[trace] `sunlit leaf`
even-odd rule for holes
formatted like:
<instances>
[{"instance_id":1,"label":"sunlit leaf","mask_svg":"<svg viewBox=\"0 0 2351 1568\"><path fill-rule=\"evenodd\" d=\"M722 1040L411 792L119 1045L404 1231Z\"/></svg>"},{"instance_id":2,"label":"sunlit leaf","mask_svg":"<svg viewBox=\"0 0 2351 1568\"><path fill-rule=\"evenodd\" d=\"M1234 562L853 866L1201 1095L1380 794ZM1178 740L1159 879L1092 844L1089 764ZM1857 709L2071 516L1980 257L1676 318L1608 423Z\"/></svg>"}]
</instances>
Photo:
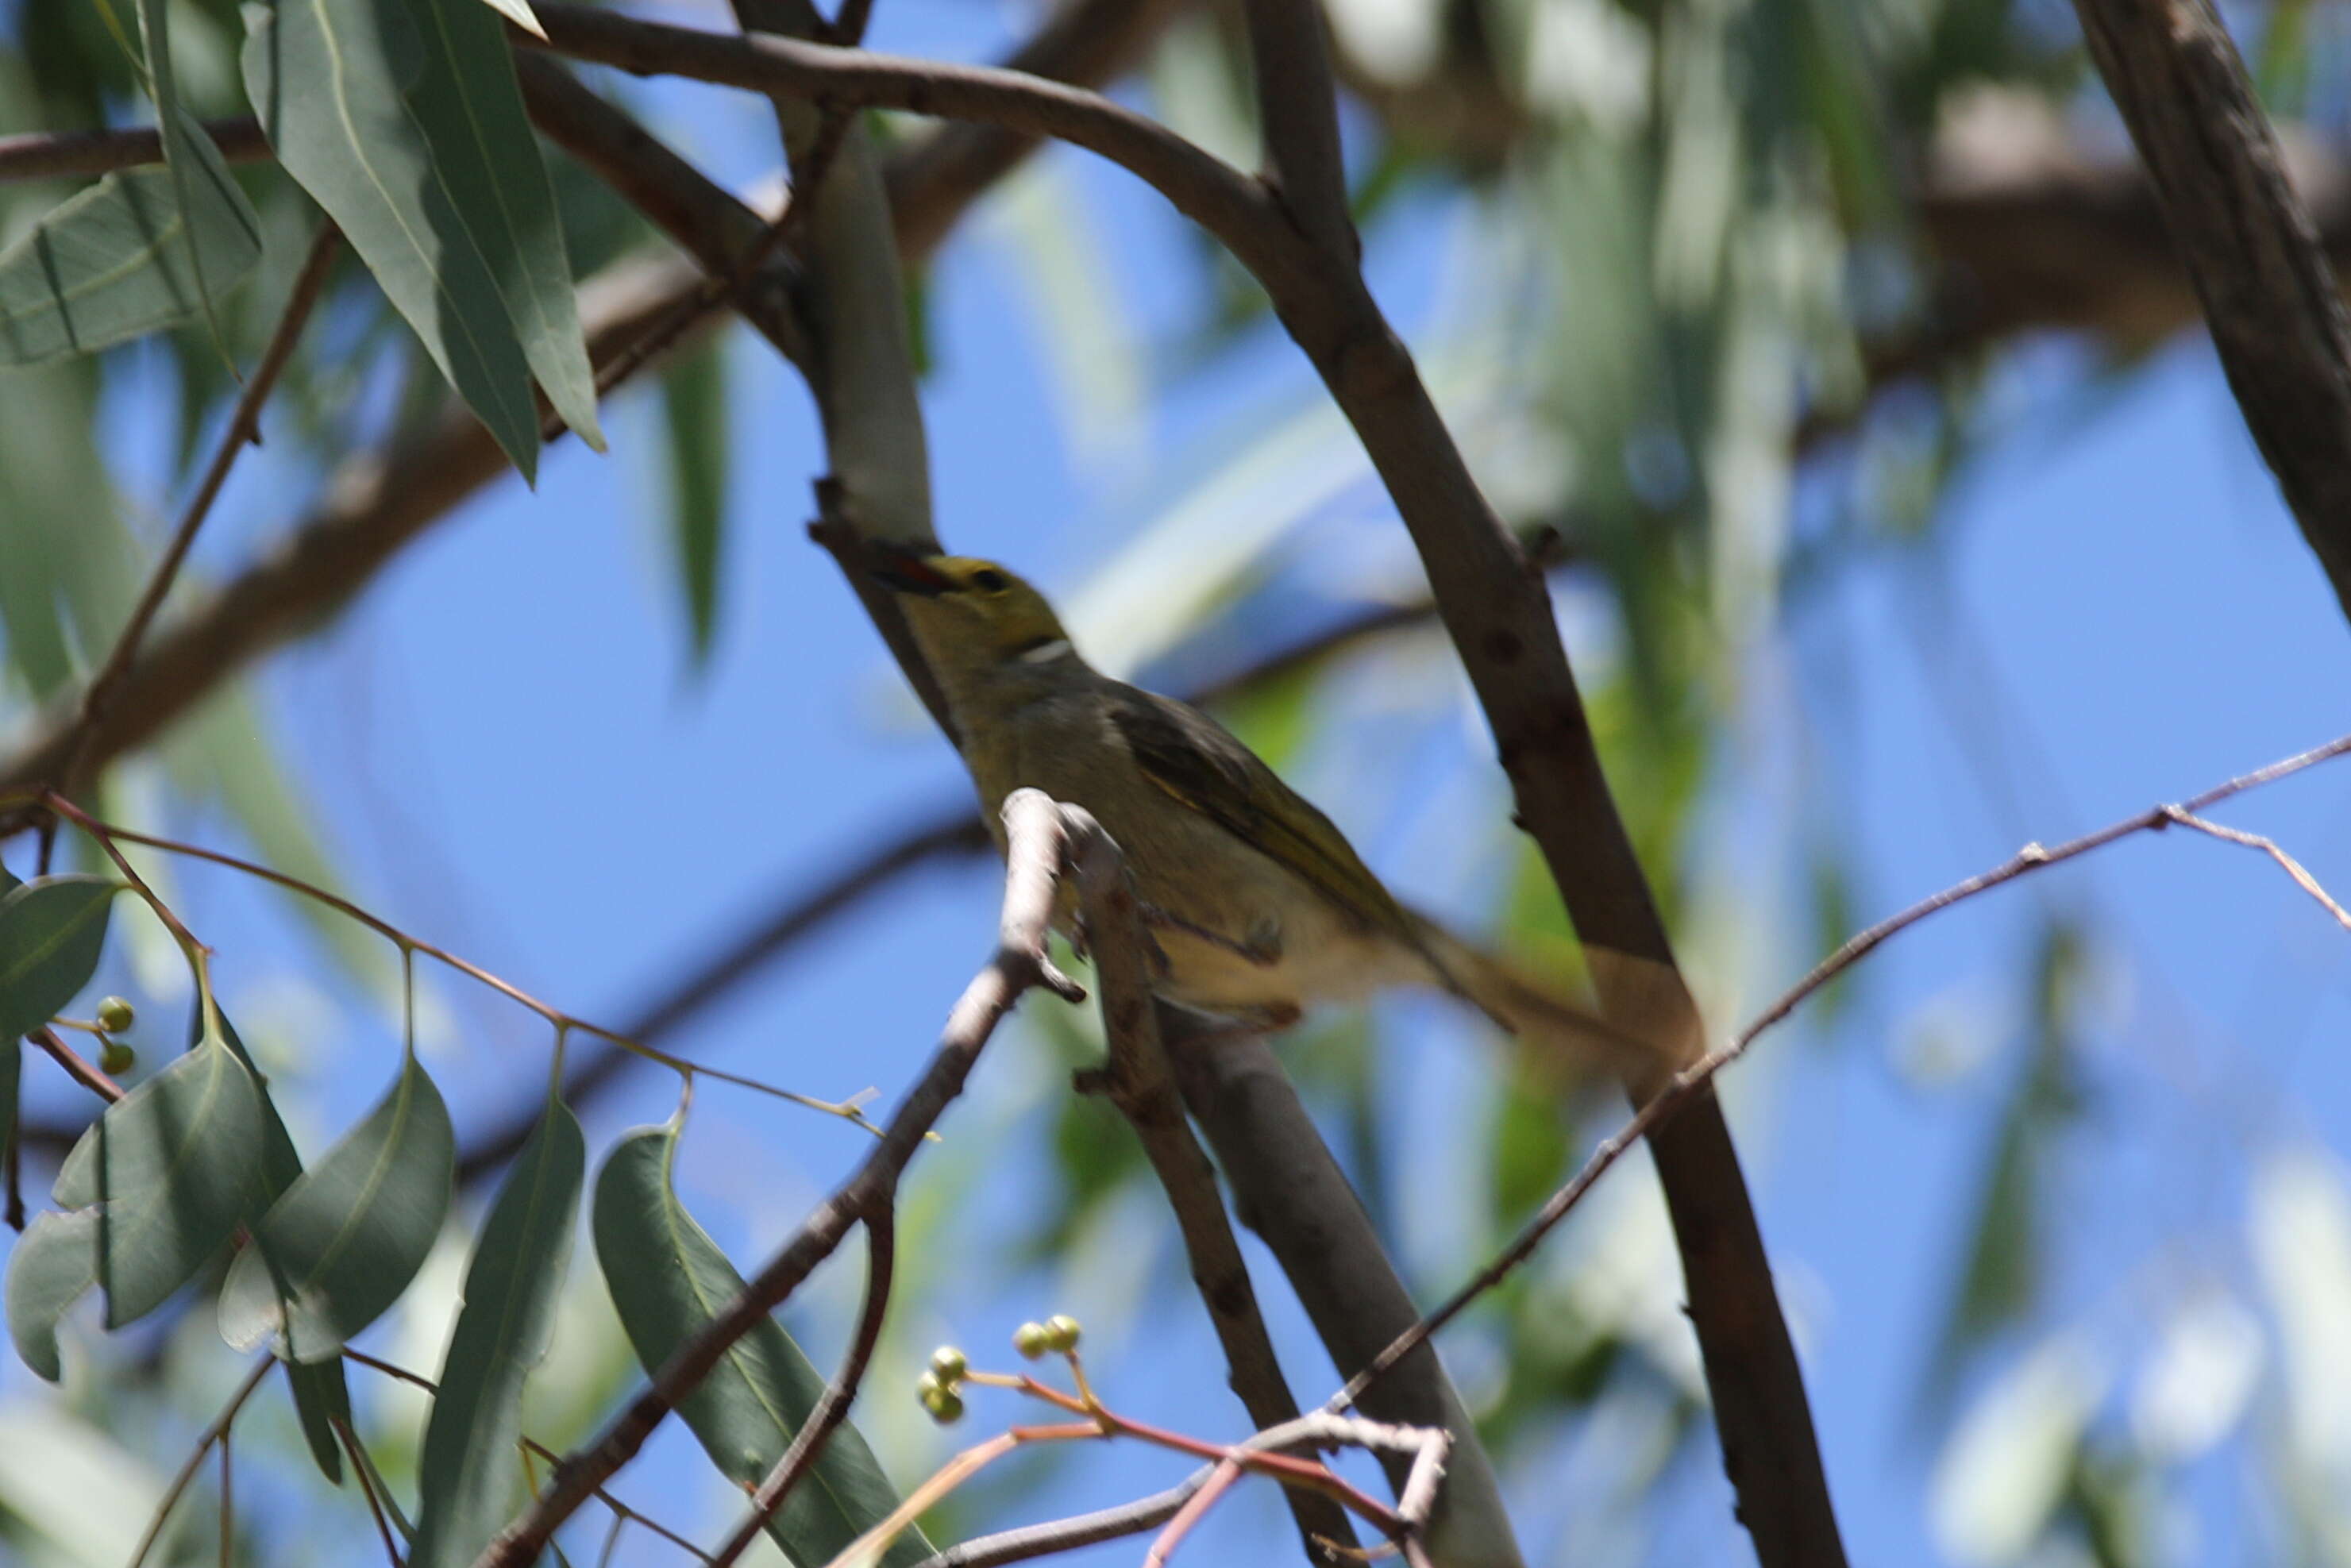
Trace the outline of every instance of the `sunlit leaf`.
<instances>
[{"instance_id":1,"label":"sunlit leaf","mask_svg":"<svg viewBox=\"0 0 2351 1568\"><path fill-rule=\"evenodd\" d=\"M1930 1500L1930 1521L1941 1549L1958 1563L1986 1568L2016 1561L2039 1537L2065 1489L2085 1432L2110 1382L2111 1371L2085 1336L2069 1333L2055 1336L2010 1369L1980 1397L1960 1424L1937 1464Z\"/></svg>"},{"instance_id":2,"label":"sunlit leaf","mask_svg":"<svg viewBox=\"0 0 2351 1568\"><path fill-rule=\"evenodd\" d=\"M26 366L90 352L137 338L187 319L202 308L205 281L216 294L242 280L258 256L257 240L235 226L207 223L193 231L179 204L172 173L160 168L117 172L55 208L0 255L0 366Z\"/></svg>"},{"instance_id":3,"label":"sunlit leaf","mask_svg":"<svg viewBox=\"0 0 2351 1568\"><path fill-rule=\"evenodd\" d=\"M2277 1322L2287 1418L2286 1434L2296 1458L2318 1473L2339 1473L2351 1458L2351 1184L2338 1160L2314 1150L2297 1147L2271 1156L2259 1167L2249 1196L2248 1240Z\"/></svg>"},{"instance_id":4,"label":"sunlit leaf","mask_svg":"<svg viewBox=\"0 0 2351 1568\"><path fill-rule=\"evenodd\" d=\"M674 544L691 629L693 654L697 666L708 659L716 630L730 450L724 338L677 360L664 372L661 382L662 404L668 435L667 458Z\"/></svg>"},{"instance_id":5,"label":"sunlit leaf","mask_svg":"<svg viewBox=\"0 0 2351 1568\"><path fill-rule=\"evenodd\" d=\"M284 1358L309 1364L329 1358L396 1301L424 1260L449 1206L454 1171L454 1137L444 1103L413 1056L406 1059L394 1086L373 1110L277 1198L253 1228L253 1243L239 1254L221 1291L220 1314L223 1335L240 1350L268 1343Z\"/></svg>"},{"instance_id":6,"label":"sunlit leaf","mask_svg":"<svg viewBox=\"0 0 2351 1568\"><path fill-rule=\"evenodd\" d=\"M534 477L539 436L528 361L494 275L436 166L434 146L404 96L428 68L424 44L405 0L255 0L243 8L248 28L242 63L247 93L279 162L331 216L444 373L527 478Z\"/></svg>"},{"instance_id":7,"label":"sunlit leaf","mask_svg":"<svg viewBox=\"0 0 2351 1568\"><path fill-rule=\"evenodd\" d=\"M0 1036L14 1039L42 1026L89 982L102 953L110 902L120 884L86 874L39 878L0 895Z\"/></svg>"},{"instance_id":8,"label":"sunlit leaf","mask_svg":"<svg viewBox=\"0 0 2351 1568\"><path fill-rule=\"evenodd\" d=\"M65 1208L98 1210L96 1270L107 1295L106 1325L114 1329L137 1320L165 1301L214 1256L250 1211L261 1175L262 1110L253 1077L224 1043L206 1040L132 1090L85 1132L60 1167L52 1190Z\"/></svg>"},{"instance_id":9,"label":"sunlit leaf","mask_svg":"<svg viewBox=\"0 0 2351 1568\"><path fill-rule=\"evenodd\" d=\"M527 0L483 0L481 1L527 31L542 39L546 37L543 27Z\"/></svg>"},{"instance_id":10,"label":"sunlit leaf","mask_svg":"<svg viewBox=\"0 0 2351 1568\"><path fill-rule=\"evenodd\" d=\"M578 1122L559 1100L551 1100L545 1117L509 1170L477 1238L423 1447L417 1537L410 1568L471 1563L508 1517L521 1474L516 1463L524 1380L547 1352L567 1264L584 1173L585 1144Z\"/></svg>"},{"instance_id":11,"label":"sunlit leaf","mask_svg":"<svg viewBox=\"0 0 2351 1568\"><path fill-rule=\"evenodd\" d=\"M743 1281L716 1245L679 1203L670 1179L678 1128L674 1124L632 1130L613 1147L599 1174L591 1211L598 1259L618 1312L644 1368L657 1369L743 1287ZM677 1409L720 1471L737 1485L755 1486L774 1464L823 1392L827 1381L773 1319L765 1319L734 1345ZM825 1563L896 1506L898 1498L860 1435L844 1422L768 1529L772 1538L799 1563ZM882 1560L893 1568L911 1568L933 1551L916 1530L902 1533Z\"/></svg>"}]
</instances>

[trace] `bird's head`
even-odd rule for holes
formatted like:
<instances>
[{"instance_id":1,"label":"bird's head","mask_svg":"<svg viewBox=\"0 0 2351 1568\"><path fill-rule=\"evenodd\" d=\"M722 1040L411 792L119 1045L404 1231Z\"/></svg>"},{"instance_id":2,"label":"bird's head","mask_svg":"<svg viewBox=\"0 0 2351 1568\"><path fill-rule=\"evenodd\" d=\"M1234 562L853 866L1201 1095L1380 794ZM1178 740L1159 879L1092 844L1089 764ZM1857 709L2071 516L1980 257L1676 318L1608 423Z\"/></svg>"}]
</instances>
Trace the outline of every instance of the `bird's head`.
<instances>
[{"instance_id":1,"label":"bird's head","mask_svg":"<svg viewBox=\"0 0 2351 1568\"><path fill-rule=\"evenodd\" d=\"M1049 601L1029 582L994 562L974 558L892 552L877 556L870 569L874 578L895 592L927 657L938 667L972 672L993 666L1039 664L1068 654L1069 638Z\"/></svg>"}]
</instances>

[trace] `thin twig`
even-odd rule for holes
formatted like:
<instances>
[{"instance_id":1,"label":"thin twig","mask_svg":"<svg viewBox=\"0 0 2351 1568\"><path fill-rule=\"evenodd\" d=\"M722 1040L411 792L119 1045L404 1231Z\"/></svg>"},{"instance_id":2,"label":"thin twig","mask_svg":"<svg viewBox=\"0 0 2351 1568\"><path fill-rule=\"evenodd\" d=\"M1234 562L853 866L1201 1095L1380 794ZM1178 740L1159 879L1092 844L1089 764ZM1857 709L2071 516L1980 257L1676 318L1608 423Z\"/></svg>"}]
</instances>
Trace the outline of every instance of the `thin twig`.
<instances>
[{"instance_id":1,"label":"thin twig","mask_svg":"<svg viewBox=\"0 0 2351 1568\"><path fill-rule=\"evenodd\" d=\"M2270 841L2204 822L2197 813L2222 800L2351 752L2351 733L2316 747L2226 780L2177 804L2159 804L2054 847L2031 842L2008 860L1917 903L1853 936L1764 1009L1729 1042L1684 1070L1616 1133L1603 1142L1570 1180L1551 1197L1497 1256L1437 1308L1396 1338L1333 1396L1326 1408L1342 1409L1353 1403L1364 1389L1522 1263L1610 1167L1639 1139L1674 1117L1719 1071L1741 1057L1759 1037L1888 939L1937 913L2022 877L2081 856L2142 831L2161 831L2176 822L2272 853L2298 883L2350 927L2342 907Z\"/></svg>"},{"instance_id":2,"label":"thin twig","mask_svg":"<svg viewBox=\"0 0 2351 1568\"><path fill-rule=\"evenodd\" d=\"M200 1436L197 1443L166 1488L133 1553L127 1568L140 1568L162 1534L171 1514L214 1444L223 1442L237 1414L275 1364L274 1358L265 1355L256 1363L214 1422Z\"/></svg>"},{"instance_id":3,"label":"thin twig","mask_svg":"<svg viewBox=\"0 0 2351 1568\"><path fill-rule=\"evenodd\" d=\"M1211 1474L1214 1467L1205 1467L1176 1486L1143 1499L1080 1515L1003 1531L974 1539L935 1553L914 1568L1002 1568L1006 1564L1073 1550L1154 1529L1174 1516Z\"/></svg>"},{"instance_id":4,"label":"thin twig","mask_svg":"<svg viewBox=\"0 0 2351 1568\"><path fill-rule=\"evenodd\" d=\"M182 943L191 950L202 946L145 883L119 848L120 842L134 843L224 866L290 891L329 907L385 937L402 954L423 954L515 1001L559 1029L590 1035L689 1077L705 1076L834 1115L877 1133L855 1100L833 1102L802 1094L753 1078L695 1063L551 1006L450 950L426 941L348 899L302 879L248 860L199 845L139 831L95 818L53 789L37 797L43 806L91 835Z\"/></svg>"},{"instance_id":5,"label":"thin twig","mask_svg":"<svg viewBox=\"0 0 2351 1568\"><path fill-rule=\"evenodd\" d=\"M2346 911L2300 862L2269 837L2212 822L2180 808L2168 812L2169 821L2231 843L2265 852L2304 891L2323 906L2339 924L2351 930L2351 911Z\"/></svg>"},{"instance_id":6,"label":"thin twig","mask_svg":"<svg viewBox=\"0 0 2351 1568\"><path fill-rule=\"evenodd\" d=\"M110 1103L121 1100L126 1092L119 1083L72 1049L51 1029L45 1027L26 1037L58 1063L74 1081Z\"/></svg>"},{"instance_id":7,"label":"thin twig","mask_svg":"<svg viewBox=\"0 0 2351 1568\"><path fill-rule=\"evenodd\" d=\"M738 1558L787 1501L792 1490L821 1458L824 1446L848 1416L879 1340L889 1307L894 1260L894 1215L888 1206L878 1206L869 1214L864 1226L868 1247L867 1281L857 1328L838 1372L771 1471L754 1492L750 1511L710 1559L712 1568L726 1568Z\"/></svg>"},{"instance_id":8,"label":"thin twig","mask_svg":"<svg viewBox=\"0 0 2351 1568\"><path fill-rule=\"evenodd\" d=\"M78 716L53 783L59 789L72 789L97 726L102 722L153 618L166 598L189 551L240 454L247 445L259 444L258 419L320 296L339 246L340 233L331 222L322 220L272 335L246 383L204 474L108 656L83 689Z\"/></svg>"},{"instance_id":9,"label":"thin twig","mask_svg":"<svg viewBox=\"0 0 2351 1568\"><path fill-rule=\"evenodd\" d=\"M391 1568L402 1568L402 1558L383 1505L375 1490L373 1470L363 1454L359 1438L349 1423L339 1416L330 1417L334 1430L343 1444L364 1499L375 1523Z\"/></svg>"}]
</instances>

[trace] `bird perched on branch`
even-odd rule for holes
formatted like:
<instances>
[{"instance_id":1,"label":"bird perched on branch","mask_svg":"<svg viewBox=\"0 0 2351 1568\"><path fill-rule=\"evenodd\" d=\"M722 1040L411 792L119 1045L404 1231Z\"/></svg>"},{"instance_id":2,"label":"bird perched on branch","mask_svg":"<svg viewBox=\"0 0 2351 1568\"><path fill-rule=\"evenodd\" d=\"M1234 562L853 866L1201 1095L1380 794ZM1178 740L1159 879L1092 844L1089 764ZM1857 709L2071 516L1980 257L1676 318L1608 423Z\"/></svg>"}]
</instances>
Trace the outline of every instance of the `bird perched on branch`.
<instances>
[{"instance_id":1,"label":"bird perched on branch","mask_svg":"<svg viewBox=\"0 0 2351 1568\"><path fill-rule=\"evenodd\" d=\"M1324 814L1291 789L1255 753L1202 711L1101 674L1079 655L1050 604L1033 586L999 565L973 558L877 551L868 570L897 595L915 640L940 685L999 851L1004 832L997 813L1010 792L1028 786L1091 811L1122 848L1159 949L1159 991L1167 1000L1259 1028L1283 1028L1315 1003L1355 1001L1388 986L1436 987L1461 997L1510 1032L1632 1073L1656 1071L1656 1051L1531 981L1398 902ZM1065 889L1061 927L1071 932L1076 906Z\"/></svg>"}]
</instances>

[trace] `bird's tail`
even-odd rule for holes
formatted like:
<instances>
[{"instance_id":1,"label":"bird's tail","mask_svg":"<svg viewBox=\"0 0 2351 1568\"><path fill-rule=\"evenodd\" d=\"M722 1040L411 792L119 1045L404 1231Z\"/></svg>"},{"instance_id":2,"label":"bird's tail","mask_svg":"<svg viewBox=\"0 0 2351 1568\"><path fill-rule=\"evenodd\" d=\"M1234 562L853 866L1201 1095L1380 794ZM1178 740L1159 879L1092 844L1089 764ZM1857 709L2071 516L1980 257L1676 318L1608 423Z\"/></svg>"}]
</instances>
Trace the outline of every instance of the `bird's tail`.
<instances>
[{"instance_id":1,"label":"bird's tail","mask_svg":"<svg viewBox=\"0 0 2351 1568\"><path fill-rule=\"evenodd\" d=\"M1554 1058L1579 1074L1600 1067L1635 1085L1656 1082L1675 1070L1666 1051L1605 1020L1518 967L1459 938L1435 921L1413 912L1412 917L1422 948L1437 969L1441 981L1539 1056Z\"/></svg>"}]
</instances>

